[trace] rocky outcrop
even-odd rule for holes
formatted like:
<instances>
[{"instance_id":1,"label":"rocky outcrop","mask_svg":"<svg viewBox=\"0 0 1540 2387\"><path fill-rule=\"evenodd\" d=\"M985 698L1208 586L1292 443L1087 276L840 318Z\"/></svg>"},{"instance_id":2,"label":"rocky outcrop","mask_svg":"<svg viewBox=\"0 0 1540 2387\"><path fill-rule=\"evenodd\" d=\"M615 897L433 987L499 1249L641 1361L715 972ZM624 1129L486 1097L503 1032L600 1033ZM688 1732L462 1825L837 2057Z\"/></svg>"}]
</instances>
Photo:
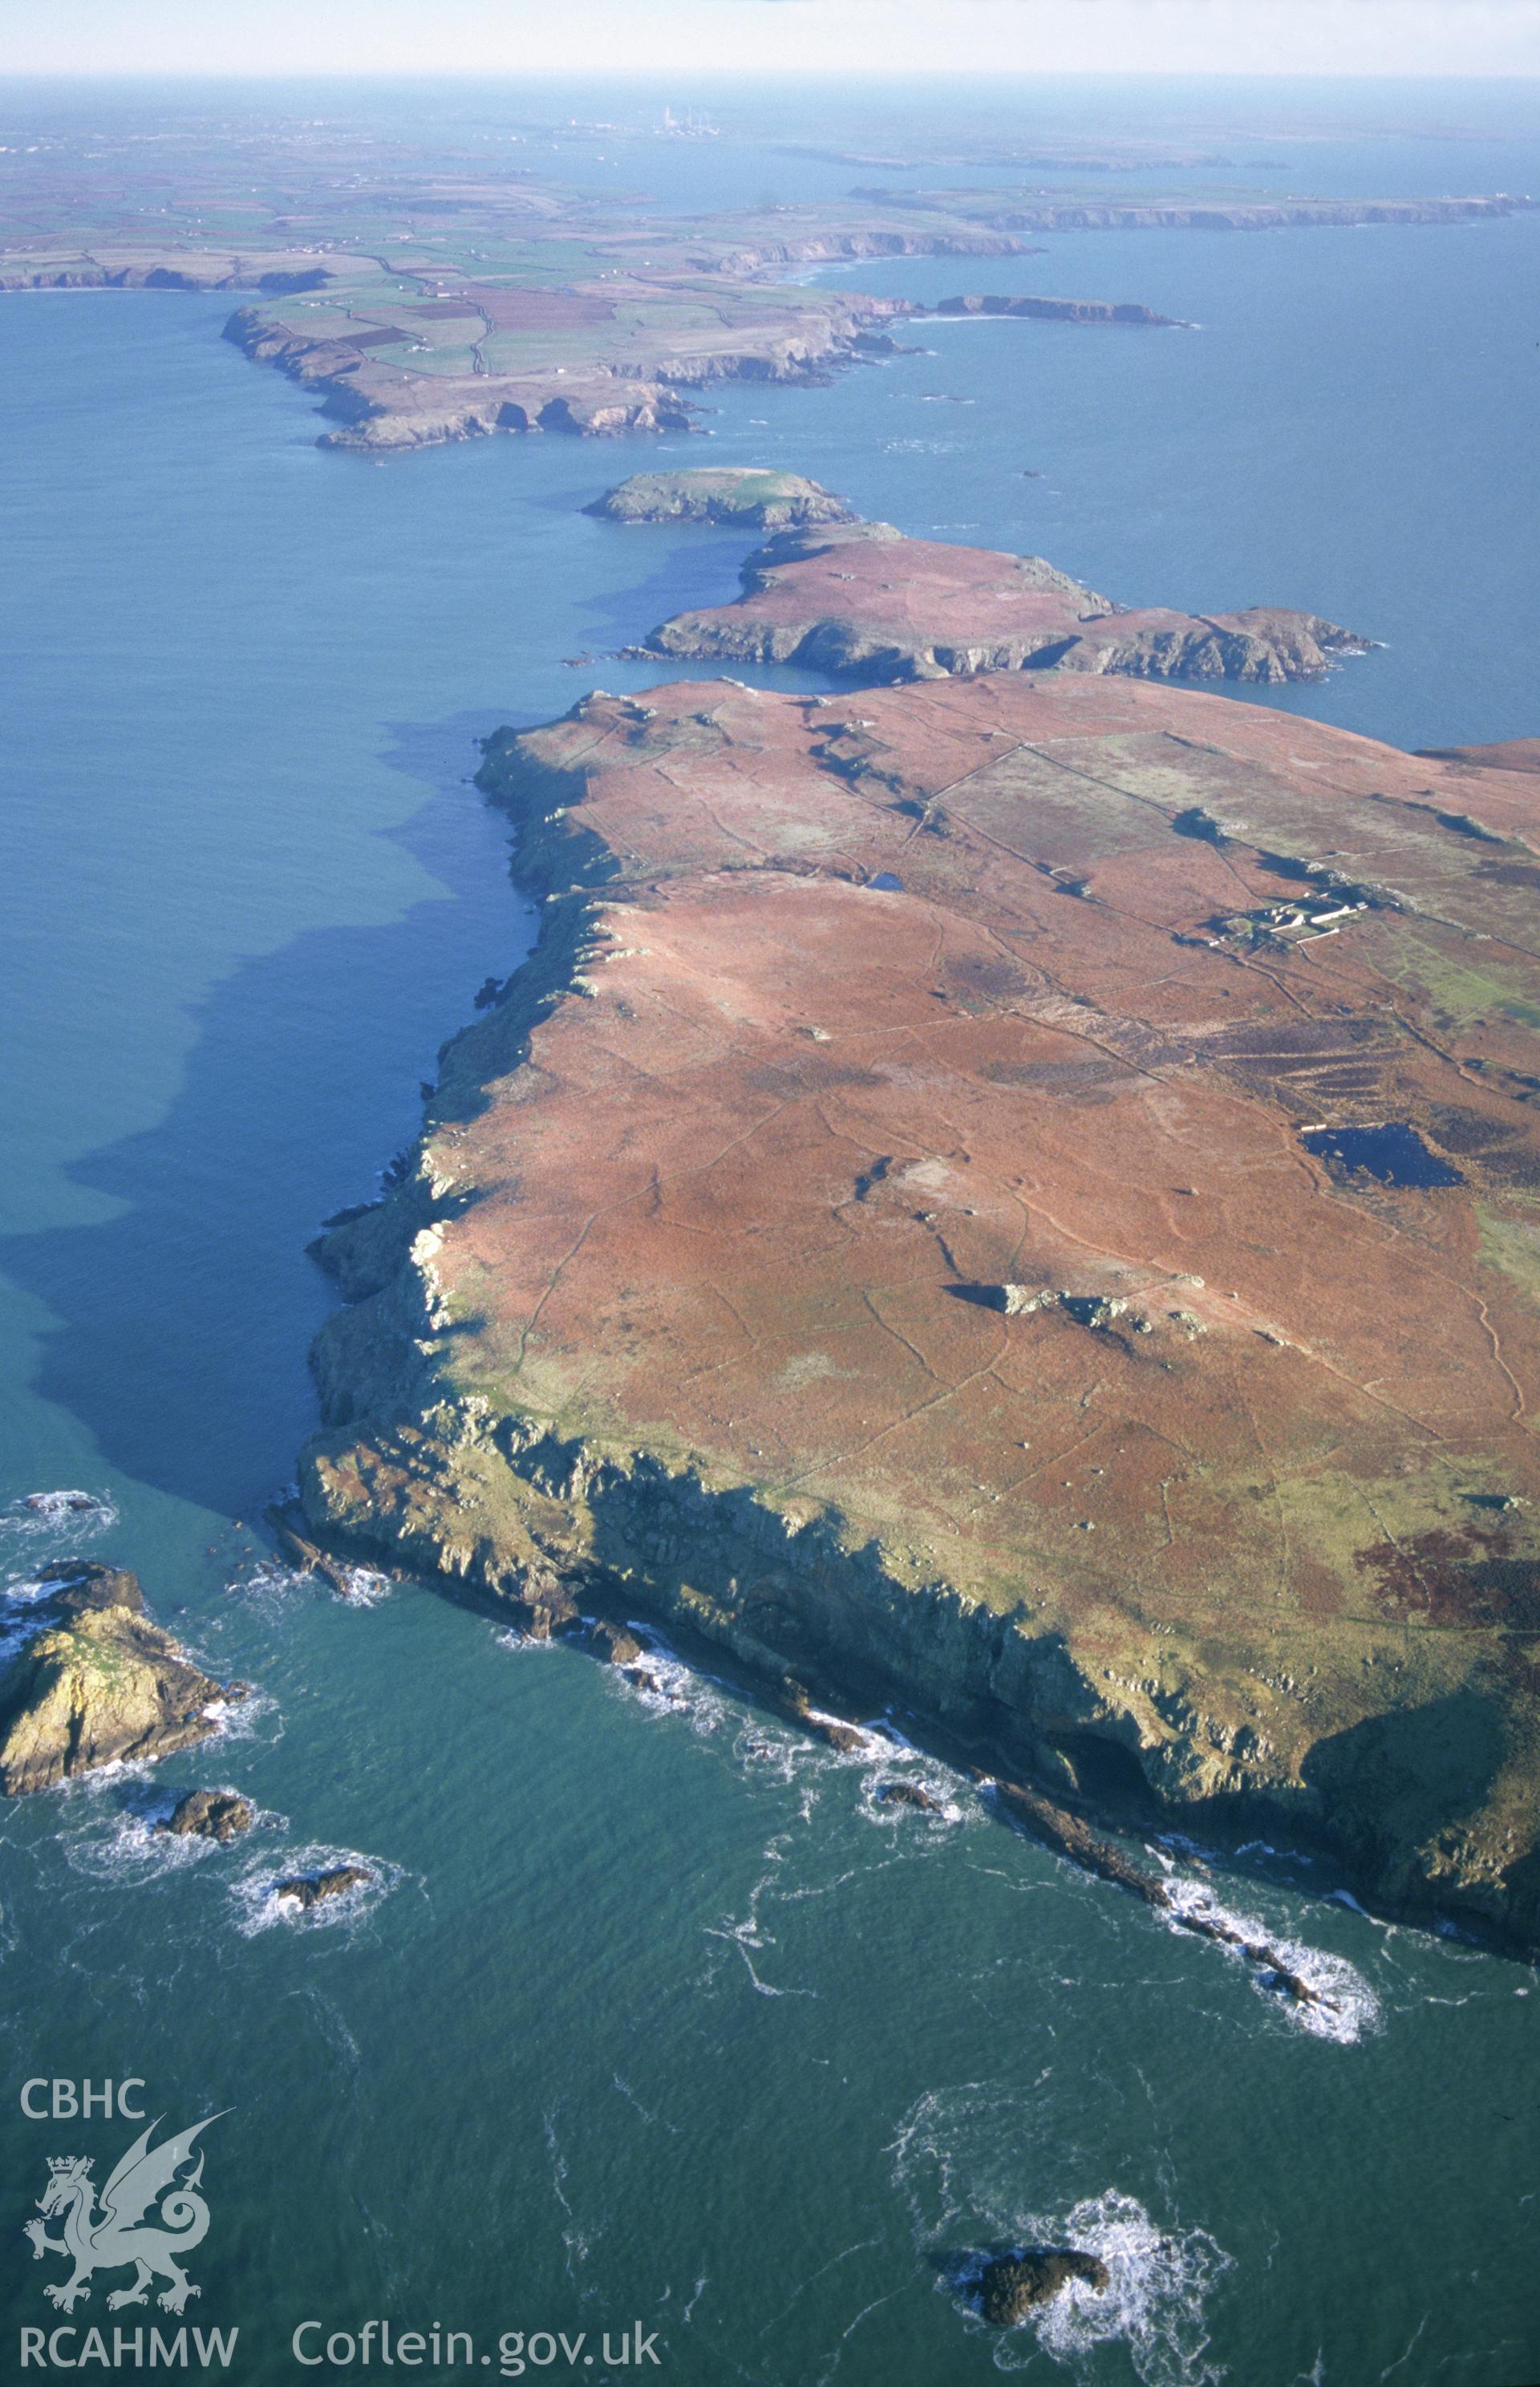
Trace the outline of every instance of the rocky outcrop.
<instances>
[{"instance_id":1,"label":"rocky outcrop","mask_svg":"<svg viewBox=\"0 0 1540 2387\"><path fill-rule=\"evenodd\" d=\"M851 523L856 518L846 502L810 479L780 471L738 467L635 474L584 509L592 515L625 523L698 522L725 526L774 531L814 524Z\"/></svg>"},{"instance_id":2,"label":"rocky outcrop","mask_svg":"<svg viewBox=\"0 0 1540 2387\"><path fill-rule=\"evenodd\" d=\"M280 1901L290 1904L304 1912L309 1912L320 1905L345 1896L352 1890L371 1885L374 1877L366 1868L351 1863L345 1863L313 1872L286 1876L274 1883L273 1895Z\"/></svg>"},{"instance_id":3,"label":"rocky outcrop","mask_svg":"<svg viewBox=\"0 0 1540 2387\"><path fill-rule=\"evenodd\" d=\"M589 1647L607 1662L622 1667L634 1666L644 1655L641 1643L623 1626L602 1620L594 1624L588 1636Z\"/></svg>"},{"instance_id":4,"label":"rocky outcrop","mask_svg":"<svg viewBox=\"0 0 1540 2387\"><path fill-rule=\"evenodd\" d=\"M1305 1977L1288 1955L1273 1944L1256 1936L1211 1904L1179 1899L1168 1881L1139 1865L1119 1848L1095 1834L1082 1819L1036 1791L1016 1783L997 1781L991 1785L1003 1806L1035 1838L1081 1869L1123 1888L1163 1913L1176 1927L1236 1950L1282 1993L1297 2003L1332 2008L1334 2001Z\"/></svg>"},{"instance_id":5,"label":"rocky outcrop","mask_svg":"<svg viewBox=\"0 0 1540 2387\"><path fill-rule=\"evenodd\" d=\"M250 1800L234 1792L199 1789L186 1793L177 1803L170 1815L157 1826L159 1831L175 1837L195 1837L227 1843L252 1828L257 1812Z\"/></svg>"},{"instance_id":6,"label":"rocky outcrop","mask_svg":"<svg viewBox=\"0 0 1540 2387\"><path fill-rule=\"evenodd\" d=\"M27 1644L0 1685L0 1790L12 1795L43 1789L69 1777L114 1762L159 1758L206 1738L218 1728L208 1710L217 1701L243 1696L240 1686L221 1686L192 1664L174 1639L147 1616L137 1578L127 1572L81 1561L57 1572L57 1588L42 1607L43 1627Z\"/></svg>"},{"instance_id":7,"label":"rocky outcrop","mask_svg":"<svg viewBox=\"0 0 1540 2387\"><path fill-rule=\"evenodd\" d=\"M681 613L650 633L647 648L668 656L797 664L876 684L1021 669L1157 679L1209 677L1268 685L1321 676L1340 657L1366 652L1369 641L1320 617L1269 607L1196 617L1159 607L1123 611L1041 559L904 538L889 524L866 524L789 533L772 540L747 561L742 595L730 605Z\"/></svg>"},{"instance_id":8,"label":"rocky outcrop","mask_svg":"<svg viewBox=\"0 0 1540 2387\"><path fill-rule=\"evenodd\" d=\"M1099 2294L1110 2285L1110 2275L1105 2263L1093 2254L1076 2248L1041 2248L994 2256L985 2265L978 2280L979 2305L983 2318L996 2328L1015 2327L1077 2280Z\"/></svg>"},{"instance_id":9,"label":"rocky outcrop","mask_svg":"<svg viewBox=\"0 0 1540 2387\"><path fill-rule=\"evenodd\" d=\"M879 1804L906 1808L921 1812L933 1813L942 1812L942 1802L918 1785L903 1780L889 1780L878 1785L874 1795Z\"/></svg>"}]
</instances>

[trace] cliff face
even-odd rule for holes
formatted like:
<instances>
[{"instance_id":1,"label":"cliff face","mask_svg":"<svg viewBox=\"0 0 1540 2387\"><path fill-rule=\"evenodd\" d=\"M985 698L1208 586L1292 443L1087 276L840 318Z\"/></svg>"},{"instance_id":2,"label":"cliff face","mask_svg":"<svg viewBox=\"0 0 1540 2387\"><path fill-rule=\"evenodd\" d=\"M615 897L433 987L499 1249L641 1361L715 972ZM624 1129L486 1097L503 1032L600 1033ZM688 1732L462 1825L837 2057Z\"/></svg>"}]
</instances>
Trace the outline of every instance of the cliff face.
<instances>
[{"instance_id":1,"label":"cliff face","mask_svg":"<svg viewBox=\"0 0 1540 2387\"><path fill-rule=\"evenodd\" d=\"M1540 1181L1528 966L1518 953L1539 817L1523 774L1432 764L1301 720L1125 681L993 677L814 701L701 685L586 701L550 729L491 741L484 782L520 826L519 877L549 895L541 943L499 1005L448 1048L417 1169L381 1208L335 1231L326 1253L352 1297L317 1345L326 1428L304 1458L302 1497L315 1530L478 1589L542 1631L599 1607L688 1627L783 1689L788 1675L907 1710L979 1757L1111 1813L1161 1813L1213 1835L1260 1829L1330 1846L1361 1891L1401 1912L1483 1914L1524 1941L1540 1937L1540 1749L1530 1655L1540 1621L1539 1471L1526 1413L1540 1355L1540 1277L1524 1188ZM1393 1118L1437 1166L1419 1181L1373 1175L1308 1138ZM1469 1007L1470 969L1492 976L1491 998Z\"/></svg>"},{"instance_id":2,"label":"cliff face","mask_svg":"<svg viewBox=\"0 0 1540 2387\"><path fill-rule=\"evenodd\" d=\"M1161 608L1121 610L1039 559L906 538L881 524L783 535L748 560L742 595L729 606L688 612L655 628L647 643L654 651L677 657L796 663L875 683L1011 670L1054 670L1153 678L1205 677L1273 684L1321 676L1337 657L1364 652L1367 641L1319 617L1269 607L1197 617Z\"/></svg>"}]
</instances>

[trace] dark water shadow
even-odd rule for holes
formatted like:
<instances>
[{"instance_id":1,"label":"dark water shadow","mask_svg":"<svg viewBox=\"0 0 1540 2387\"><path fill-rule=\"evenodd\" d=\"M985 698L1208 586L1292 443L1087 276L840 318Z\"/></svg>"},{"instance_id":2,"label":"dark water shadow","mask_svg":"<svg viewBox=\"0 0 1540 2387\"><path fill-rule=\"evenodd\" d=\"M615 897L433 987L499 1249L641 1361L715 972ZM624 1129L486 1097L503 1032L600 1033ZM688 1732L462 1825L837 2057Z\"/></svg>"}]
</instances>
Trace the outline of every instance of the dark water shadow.
<instances>
[{"instance_id":1,"label":"dark water shadow","mask_svg":"<svg viewBox=\"0 0 1540 2387\"><path fill-rule=\"evenodd\" d=\"M762 533L700 524L604 524L600 535L625 542L625 562L638 575L585 600L579 610L594 625L594 638L621 643L647 634L680 612L732 602L741 592L741 567L747 556L765 542ZM660 668L676 668L660 657Z\"/></svg>"},{"instance_id":2,"label":"dark water shadow","mask_svg":"<svg viewBox=\"0 0 1540 2387\"><path fill-rule=\"evenodd\" d=\"M380 1169L420 1127L422 1082L435 1077L438 1045L472 1017L474 990L490 970L506 976L530 943L530 913L509 885L507 826L464 781L478 761L474 741L506 714L393 726L385 764L433 790L406 822L383 833L420 860L448 891L384 924L308 929L276 951L242 963L203 1003L180 1090L163 1119L74 1163L69 1181L117 1206L109 1218L0 1242L0 1269L51 1312L35 1389L82 1420L112 1466L145 1484L229 1515L246 1515L291 1474L297 1447L313 1421L306 1348L335 1297L304 1249L325 1214L375 1192Z\"/></svg>"}]
</instances>

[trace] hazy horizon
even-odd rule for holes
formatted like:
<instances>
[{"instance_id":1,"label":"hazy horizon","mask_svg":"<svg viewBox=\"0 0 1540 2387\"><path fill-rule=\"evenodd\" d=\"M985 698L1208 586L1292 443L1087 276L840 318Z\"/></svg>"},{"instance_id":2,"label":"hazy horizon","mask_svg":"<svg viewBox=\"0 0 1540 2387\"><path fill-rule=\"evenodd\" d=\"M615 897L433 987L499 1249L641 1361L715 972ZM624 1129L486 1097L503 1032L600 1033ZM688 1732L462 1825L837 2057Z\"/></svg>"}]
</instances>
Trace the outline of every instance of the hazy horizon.
<instances>
[{"instance_id":1,"label":"hazy horizon","mask_svg":"<svg viewBox=\"0 0 1540 2387\"><path fill-rule=\"evenodd\" d=\"M525 0L337 0L322 16L300 0L238 0L214 16L196 0L56 0L47 16L12 29L6 78L140 78L168 74L236 80L292 77L643 76L680 72L808 77L870 70L875 57L884 77L993 75L1343 77L1426 81L1540 78L1540 0L1073 0L1050 11L1033 0L596 0L580 15L562 19Z\"/></svg>"}]
</instances>

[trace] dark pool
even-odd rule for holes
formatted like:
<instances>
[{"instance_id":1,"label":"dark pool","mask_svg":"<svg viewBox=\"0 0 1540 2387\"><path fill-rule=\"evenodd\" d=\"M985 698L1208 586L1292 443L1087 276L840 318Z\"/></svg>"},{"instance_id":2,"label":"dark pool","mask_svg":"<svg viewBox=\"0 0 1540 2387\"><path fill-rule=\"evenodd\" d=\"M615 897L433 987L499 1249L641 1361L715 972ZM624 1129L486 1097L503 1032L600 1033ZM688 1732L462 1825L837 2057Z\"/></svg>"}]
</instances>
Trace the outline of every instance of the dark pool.
<instances>
[{"instance_id":1,"label":"dark pool","mask_svg":"<svg viewBox=\"0 0 1540 2387\"><path fill-rule=\"evenodd\" d=\"M1364 1170L1387 1185L1442 1188L1464 1182L1462 1174L1427 1146L1419 1133L1405 1122L1375 1126L1312 1129L1302 1131L1302 1140L1308 1150L1350 1170Z\"/></svg>"}]
</instances>

